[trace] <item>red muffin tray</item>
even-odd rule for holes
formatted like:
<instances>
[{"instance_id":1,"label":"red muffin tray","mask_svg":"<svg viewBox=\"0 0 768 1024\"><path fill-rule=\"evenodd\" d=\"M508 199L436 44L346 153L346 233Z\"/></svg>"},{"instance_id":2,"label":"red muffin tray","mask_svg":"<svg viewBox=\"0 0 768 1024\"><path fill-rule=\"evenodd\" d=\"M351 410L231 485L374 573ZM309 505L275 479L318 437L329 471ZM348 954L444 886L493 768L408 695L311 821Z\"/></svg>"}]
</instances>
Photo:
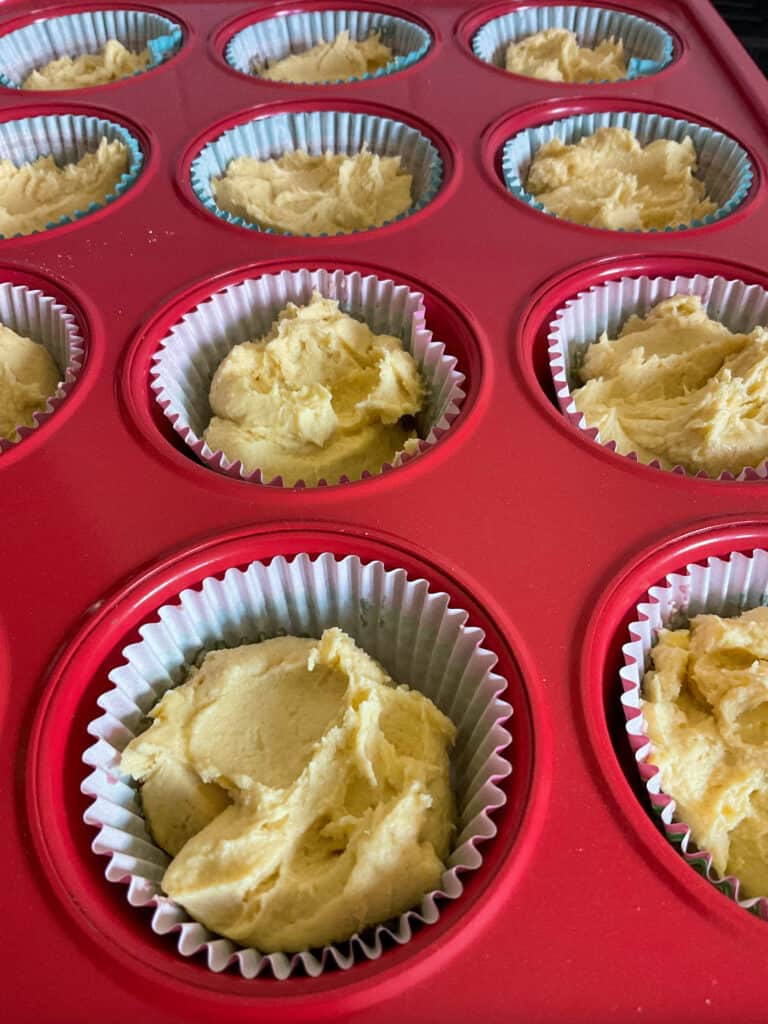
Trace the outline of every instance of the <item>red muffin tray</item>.
<instances>
[{"instance_id":1,"label":"red muffin tray","mask_svg":"<svg viewBox=\"0 0 768 1024\"><path fill-rule=\"evenodd\" d=\"M249 20L327 3L167 2L152 8L183 24L183 47L168 63L137 78L85 91L39 95L0 89L0 119L61 112L96 113L127 125L144 147L146 165L134 186L104 210L44 234L0 241L0 280L36 286L64 302L79 319L88 346L84 372L67 401L36 432L0 458L4 552L0 616L0 802L3 838L5 1020L17 1022L357 1021L452 1022L759 1020L765 1017L762 973L768 952L768 927L720 894L670 847L651 817L624 738L618 670L631 611L647 587L692 560L768 544L766 483L694 480L646 467L599 447L569 424L557 408L547 366L547 325L560 304L590 284L625 275L718 274L768 286L768 86L706 0L605 4L656 20L675 38L675 61L658 75L623 83L571 87L510 76L475 59L469 41L480 24L518 5L457 2L355 4L416 19L434 39L426 58L397 75L345 85L289 86L248 79L225 65L222 51L233 32ZM83 818L82 756L106 677L141 624L182 589L231 566L301 552L354 553L424 577L483 629L510 687L514 771L480 870L467 876L463 898L445 905L438 922L373 961L282 981L208 971L202 958L180 957L173 937L152 934L148 911L129 907L123 886L108 883ZM302 490L267 487L221 476L195 461L156 408L149 389L149 359L164 331L197 301L228 283L277 269L303 267L369 271L424 290L428 324L467 375L467 399L447 436L425 455L393 472L359 483ZM305 239L262 234L217 221L198 204L186 180L198 141L260 112L324 107L391 115L416 125L438 145L447 172L439 195L421 213L384 228L345 237ZM664 234L611 233L570 225L526 207L506 192L500 176L500 148L517 127L587 110L625 108L668 112L723 129L748 149L756 178L739 210L713 226ZM87 8L9 1L0 7L0 33L38 17Z\"/></svg>"}]
</instances>

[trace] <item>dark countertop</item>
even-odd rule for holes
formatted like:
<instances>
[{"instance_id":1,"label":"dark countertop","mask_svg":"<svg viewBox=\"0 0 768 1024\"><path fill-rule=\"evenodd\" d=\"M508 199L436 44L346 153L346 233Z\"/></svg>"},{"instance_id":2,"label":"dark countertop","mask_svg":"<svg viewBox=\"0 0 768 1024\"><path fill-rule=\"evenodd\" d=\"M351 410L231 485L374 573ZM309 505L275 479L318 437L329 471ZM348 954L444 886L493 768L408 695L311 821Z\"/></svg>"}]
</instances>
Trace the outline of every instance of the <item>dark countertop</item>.
<instances>
[{"instance_id":1,"label":"dark countertop","mask_svg":"<svg viewBox=\"0 0 768 1024\"><path fill-rule=\"evenodd\" d=\"M750 54L764 72L768 75L768 5L761 0L714 0L714 6L725 19Z\"/></svg>"}]
</instances>

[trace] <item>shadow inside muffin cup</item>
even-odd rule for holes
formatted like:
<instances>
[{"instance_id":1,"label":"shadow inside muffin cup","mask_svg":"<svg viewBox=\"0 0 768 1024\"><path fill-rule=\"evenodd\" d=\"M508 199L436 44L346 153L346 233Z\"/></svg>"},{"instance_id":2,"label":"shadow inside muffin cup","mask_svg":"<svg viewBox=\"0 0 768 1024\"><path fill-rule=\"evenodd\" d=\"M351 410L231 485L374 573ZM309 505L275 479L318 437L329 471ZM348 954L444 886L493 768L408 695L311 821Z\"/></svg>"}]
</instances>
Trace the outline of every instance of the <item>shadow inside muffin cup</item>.
<instances>
[{"instance_id":1,"label":"shadow inside muffin cup","mask_svg":"<svg viewBox=\"0 0 768 1024\"><path fill-rule=\"evenodd\" d=\"M9 161L19 168L49 155L59 168L76 163L88 154L96 153L103 139L108 143L118 142L125 148L127 155L127 168L116 181L112 191L108 193L99 201L90 202L84 209L76 209L47 224L42 228L0 236L4 238L37 233L79 220L111 203L129 189L138 177L144 162L144 155L138 141L129 130L122 125L100 117L72 114L40 116L0 122L0 159Z\"/></svg>"},{"instance_id":2,"label":"shadow inside muffin cup","mask_svg":"<svg viewBox=\"0 0 768 1024\"><path fill-rule=\"evenodd\" d=\"M768 900L767 896L744 897L739 879L731 874L720 875L714 867L712 853L697 846L690 827L679 815L675 799L665 792L661 772L649 759L652 749L642 708L644 675L652 665L650 652L657 642L661 629L687 629L693 617L702 614L735 617L746 611L768 605L768 552L756 548L748 554L738 551L722 557L710 556L705 564L689 564L667 575L664 583L651 588L633 610L628 628L629 639L622 647L624 664L620 671L625 728L637 769L651 807L660 820L666 838L678 849L685 861L722 893L742 907L764 920L768 920Z\"/></svg>"},{"instance_id":3,"label":"shadow inside muffin cup","mask_svg":"<svg viewBox=\"0 0 768 1024\"><path fill-rule=\"evenodd\" d=\"M484 632L467 625L467 613L451 606L447 594L431 590L426 579L410 579L402 568L386 570L380 561L365 563L356 556L338 558L328 553L313 557L302 553L288 560L280 556L204 580L199 588L183 591L174 604L161 608L153 621L139 628L141 641L123 649L124 663L109 673L113 688L97 699L104 713L87 727L97 742L83 754L83 761L93 769L81 786L91 802L83 820L100 830L92 846L95 853L108 856L107 879L126 884L129 903L154 908L151 927L158 934L178 932L177 950L186 957L201 952L214 972L234 965L247 979L268 971L280 980L302 971L314 977L329 968L348 969L361 960L377 960L389 942L407 943L415 930L439 920L441 903L462 897L464 874L482 866L482 846L496 831L491 815L507 801L498 783L512 771L506 749L512 740L505 725L513 710L501 699L507 682L493 671L498 657L483 646ZM453 787L457 803L457 828L438 891L424 893L421 903L392 920L363 929L343 942L303 952L264 954L213 934L162 893L161 880L169 858L153 841L143 817L137 784L119 771L121 751L146 726L146 714L166 691L186 680L189 666L199 661L201 652L258 642L276 636L315 637L337 625L384 668L397 683L405 683L427 695L458 729L451 761Z\"/></svg>"},{"instance_id":4,"label":"shadow inside muffin cup","mask_svg":"<svg viewBox=\"0 0 768 1024\"><path fill-rule=\"evenodd\" d=\"M479 60L505 70L506 51L510 43L519 42L527 37L549 29L565 29L574 33L580 46L593 48L603 41L611 39L622 42L627 59L627 73L625 81L654 74L664 69L672 60L674 48L672 37L660 26L648 20L626 12L597 7L569 5L538 6L531 5L490 20L475 32L472 38L472 50Z\"/></svg>"},{"instance_id":5,"label":"shadow inside muffin cup","mask_svg":"<svg viewBox=\"0 0 768 1024\"><path fill-rule=\"evenodd\" d=\"M668 232L706 226L718 222L736 210L745 201L753 180L753 170L748 154L738 142L720 131L682 119L637 111L607 111L575 115L520 131L505 142L502 151L502 172L505 186L511 194L534 209L566 223L571 223L553 213L525 188L531 165L538 151L547 143L556 138L566 145L572 145L604 128L619 128L631 131L642 146L663 139L681 142L687 137L691 137L697 158L697 177L703 183L706 196L717 205L714 212L689 223L657 228L640 229L643 233ZM597 227L590 230L634 231L635 229Z\"/></svg>"},{"instance_id":6,"label":"shadow inside muffin cup","mask_svg":"<svg viewBox=\"0 0 768 1024\"><path fill-rule=\"evenodd\" d=\"M225 49L225 60L232 67L250 77L258 76L264 69L289 56L303 53L322 42L330 43L343 31L348 32L351 40L362 42L374 33L379 35L380 42L392 50L392 59L382 68L360 75L318 82L313 84L342 84L388 76L411 66L423 58L431 44L430 34L414 22L377 11L324 9L303 11L260 20L238 31L228 42Z\"/></svg>"},{"instance_id":7,"label":"shadow inside muffin cup","mask_svg":"<svg viewBox=\"0 0 768 1024\"><path fill-rule=\"evenodd\" d=\"M221 451L213 451L202 437L212 417L209 395L212 378L218 366L235 345L264 337L288 303L306 307L314 292L338 302L341 311L366 324L374 334L389 334L401 339L404 350L412 354L426 391L424 405L414 418L418 440L382 466L381 472L387 472L426 452L444 436L459 413L464 397L464 376L442 342L434 339L425 320L424 296L404 285L356 272L298 270L248 279L214 294L184 315L157 347L150 371L151 387L160 408L191 452L207 467L234 479L285 487L280 476L266 480L259 468L249 472L240 461L232 461ZM344 476L337 480L320 480L316 486L351 482ZM362 480L379 475L365 471ZM303 487L301 479L290 486Z\"/></svg>"},{"instance_id":8,"label":"shadow inside muffin cup","mask_svg":"<svg viewBox=\"0 0 768 1024\"><path fill-rule=\"evenodd\" d=\"M190 181L194 194L208 211L226 222L252 230L289 235L293 233L255 223L218 205L213 188L213 179L221 178L232 161L240 157L250 157L260 161L275 160L294 151L303 151L314 157L328 153L354 156L365 150L382 157L400 157L402 170L412 176L410 207L393 219L382 224L339 233L350 234L382 227L409 217L429 204L440 189L443 178L443 162L435 145L417 129L391 118L341 111L318 110L305 112L268 115L234 127L205 145L193 159L190 170ZM319 237L309 234L295 237Z\"/></svg>"},{"instance_id":9,"label":"shadow inside muffin cup","mask_svg":"<svg viewBox=\"0 0 768 1024\"><path fill-rule=\"evenodd\" d=\"M178 52L182 41L182 30L178 24L160 14L141 10L104 10L84 11L53 18L43 18L0 37L0 85L21 90L25 80L32 72L59 58L101 53L108 40L116 40L133 53L141 53L145 48L149 50L150 59L146 70L156 67ZM94 86L80 86L77 88L90 88ZM134 74L144 73L141 69Z\"/></svg>"},{"instance_id":10,"label":"shadow inside muffin cup","mask_svg":"<svg viewBox=\"0 0 768 1024\"><path fill-rule=\"evenodd\" d=\"M554 314L548 336L550 373L555 387L559 408L568 421L598 444L615 451L615 441L603 441L597 428L589 425L574 401L573 391L584 384L578 376L588 348L604 334L614 339L633 314L644 318L657 303L676 295L695 295L701 299L703 309L709 318L723 324L733 334L746 334L768 323L768 292L760 286L718 276L710 277L699 274L692 277L681 275L673 278L655 277L627 277L597 285L576 295ZM768 479L768 458L756 466L742 467L738 473L722 472L715 479L747 481ZM657 458L645 464L658 469L698 479L714 479L703 470L693 475L679 464L668 470ZM621 454L632 461L639 461L636 452Z\"/></svg>"}]
</instances>

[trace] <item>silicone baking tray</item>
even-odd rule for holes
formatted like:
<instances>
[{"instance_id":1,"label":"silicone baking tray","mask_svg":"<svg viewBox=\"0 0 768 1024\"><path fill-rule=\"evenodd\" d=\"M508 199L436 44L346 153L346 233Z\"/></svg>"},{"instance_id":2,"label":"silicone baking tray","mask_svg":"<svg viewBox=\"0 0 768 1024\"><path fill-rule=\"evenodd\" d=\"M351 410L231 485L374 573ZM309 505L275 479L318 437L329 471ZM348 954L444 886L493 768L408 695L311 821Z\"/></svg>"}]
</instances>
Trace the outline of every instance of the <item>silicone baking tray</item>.
<instances>
[{"instance_id":1,"label":"silicone baking tray","mask_svg":"<svg viewBox=\"0 0 768 1024\"><path fill-rule=\"evenodd\" d=\"M674 60L658 74L622 83L568 87L508 75L473 56L470 39L482 23L519 5L444 2L357 6L403 15L425 27L433 40L426 56L400 73L346 85L288 86L248 78L227 66L222 53L233 33L253 20L330 3L166 2L151 9L182 24L183 46L168 62L133 79L86 91L38 95L0 89L0 120L65 112L97 115L127 126L144 148L144 167L134 186L106 208L48 233L0 241L0 280L42 289L76 314L87 346L83 373L53 417L0 458L3 584L0 600L0 813L2 817L4 1018L16 1022L356 1021L655 1021L763 1019L768 927L720 894L685 863L651 819L623 731L618 670L628 621L647 587L691 560L768 545L766 483L695 480L639 465L594 444L559 413L547 365L547 325L566 300L591 284L626 275L719 274L768 287L768 86L706 0L609 5L652 19L673 35ZM233 566L298 552L358 555L427 579L484 630L513 706L513 772L479 871L467 876L464 897L444 906L439 920L369 963L281 981L210 972L202 959L180 957L173 936L153 935L147 911L128 906L123 886L108 883L83 817L82 756L108 673L142 624L183 589ZM249 276L302 267L365 271L413 286L425 295L428 324L467 377L462 412L436 447L392 472L354 484L291 491L227 478L198 463L157 409L149 386L149 359L169 326L213 291ZM436 198L416 214L382 229L343 237L306 239L255 232L218 220L200 206L189 184L189 164L204 143L232 125L265 113L321 109L357 111L399 119L427 134L442 155L445 179ZM505 191L501 171L501 146L518 128L586 111L627 109L671 114L725 131L747 148L755 175L747 198L734 213L707 228L652 235L612 233L569 225L527 207ZM1 33L42 17L86 8L9 2L0 7Z\"/></svg>"}]
</instances>

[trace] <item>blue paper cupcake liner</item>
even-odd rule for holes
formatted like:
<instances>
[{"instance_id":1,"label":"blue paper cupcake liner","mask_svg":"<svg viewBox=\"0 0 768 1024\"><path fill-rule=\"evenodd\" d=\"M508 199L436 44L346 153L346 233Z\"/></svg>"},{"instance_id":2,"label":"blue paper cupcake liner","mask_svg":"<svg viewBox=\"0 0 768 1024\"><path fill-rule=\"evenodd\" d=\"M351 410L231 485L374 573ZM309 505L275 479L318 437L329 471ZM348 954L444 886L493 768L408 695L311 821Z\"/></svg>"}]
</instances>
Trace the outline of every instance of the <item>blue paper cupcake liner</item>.
<instances>
[{"instance_id":1,"label":"blue paper cupcake liner","mask_svg":"<svg viewBox=\"0 0 768 1024\"><path fill-rule=\"evenodd\" d=\"M403 348L413 356L424 386L424 406L414 417L419 440L413 451L404 449L379 470L385 473L416 458L440 441L458 415L465 396L463 375L457 368L457 362L427 327L423 295L391 280L353 272L302 269L250 278L213 294L185 314L162 341L152 359L151 384L159 406L179 436L204 465L227 476L269 486L289 487L280 476L269 479L258 469L248 470L239 460L233 461L221 450L210 449L204 435L213 415L210 403L210 387L217 368L236 345L266 336L288 303L306 307L315 292L338 302L342 312L366 324L374 333L392 335L402 340ZM324 480L315 485L297 481L292 487L327 486L330 481ZM379 474L364 471L361 480ZM329 483L349 483L344 476Z\"/></svg>"},{"instance_id":2,"label":"blue paper cupcake liner","mask_svg":"<svg viewBox=\"0 0 768 1024\"><path fill-rule=\"evenodd\" d=\"M548 342L549 365L559 407L566 419L594 442L631 460L660 470L691 478L748 481L768 479L768 460L742 467L735 473L726 470L713 477L703 468L696 472L687 469L682 465L664 465L661 458L640 458L636 452L618 448L616 441L601 437L598 427L590 424L577 406L573 393L585 384L579 374L589 349L604 335L615 339L631 316L646 317L657 304L676 295L694 295L700 297L705 314L735 334L750 334L757 326L768 323L768 291L758 285L716 276L697 275L693 276L678 275L674 277L623 277L592 286L569 299L555 314L549 325Z\"/></svg>"},{"instance_id":3,"label":"blue paper cupcake liner","mask_svg":"<svg viewBox=\"0 0 768 1024\"><path fill-rule=\"evenodd\" d=\"M190 177L194 193L207 210L229 223L253 230L274 234L291 234L269 227L261 227L218 207L212 189L211 180L224 174L232 159L247 156L261 160L276 159L288 152L300 149L312 155L320 155L327 151L349 155L358 154L365 146L373 153L383 156L400 156L403 168L412 176L412 206L387 224L402 220L426 206L436 195L442 182L443 166L439 153L431 141L414 128L389 118L338 111L315 111L291 114L285 113L259 118L228 130L204 147L193 160ZM340 232L347 235L359 232Z\"/></svg>"},{"instance_id":4,"label":"blue paper cupcake liner","mask_svg":"<svg viewBox=\"0 0 768 1024\"><path fill-rule=\"evenodd\" d=\"M647 733L643 687L645 673L650 667L650 652L658 640L660 630L687 627L694 615L709 614L731 617L768 603L768 551L756 549L747 554L737 550L721 557L709 556L704 564L691 563L667 574L663 583L652 587L635 606L628 628L629 640L621 646L625 664L620 670L625 729L636 765L654 814L660 818L664 834L689 865L724 895L761 920L768 921L768 897L745 895L742 882L733 874L719 874L711 852L697 845L683 810L666 790L661 770L649 759L653 752Z\"/></svg>"},{"instance_id":5,"label":"blue paper cupcake liner","mask_svg":"<svg viewBox=\"0 0 768 1024\"><path fill-rule=\"evenodd\" d=\"M182 43L182 31L180 26L161 15L138 10L102 10L82 12L50 19L42 19L0 37L0 85L20 90L23 81L33 71L56 59L100 52L108 40L116 39L133 52L140 52L145 48L150 49L151 59L148 69L156 66L177 52Z\"/></svg>"},{"instance_id":6,"label":"blue paper cupcake liner","mask_svg":"<svg viewBox=\"0 0 768 1024\"><path fill-rule=\"evenodd\" d=\"M305 553L228 569L220 579L209 575L198 588L175 594L138 632L139 642L124 647L97 702L99 712L86 727L94 741L81 757L89 772L80 787L88 802L82 821L98 830L92 844L93 853L106 858L105 879L124 887L129 905L144 908L145 924L157 935L172 935L179 955L194 958L214 973L229 971L249 980L261 976L278 984L294 975L315 977L380 959L393 945L406 945L416 933L437 923L448 902L461 899L471 874L483 865L485 844L496 835L495 813L507 803L503 782L513 771L514 748L508 722L514 710L506 701L507 681L497 673L497 654L484 644L485 635L451 599L424 579L351 555L341 559L327 552L314 556ZM452 787L456 796L457 827L439 884L409 909L385 922L358 928L346 940L294 953L264 953L213 933L162 892L162 878L169 859L147 829L137 783L121 769L121 755L128 742L144 728L148 713L163 694L180 682L199 653L291 633L315 637L331 626L340 626L393 675L428 696L454 723L458 732L451 758Z\"/></svg>"},{"instance_id":7,"label":"blue paper cupcake liner","mask_svg":"<svg viewBox=\"0 0 768 1024\"><path fill-rule=\"evenodd\" d=\"M102 203L91 203L86 209L77 211L45 226L45 230L78 220L112 202L126 191L135 181L142 167L144 158L138 142L126 128L108 120L92 116L76 115L49 115L0 122L0 159L9 160L18 167L49 155L61 166L78 161L88 153L96 151L102 139L122 142L129 150L129 168L120 178L113 192L107 195Z\"/></svg>"},{"instance_id":8,"label":"blue paper cupcake liner","mask_svg":"<svg viewBox=\"0 0 768 1024\"><path fill-rule=\"evenodd\" d=\"M12 449L51 417L67 398L77 381L85 360L85 343L76 318L62 303L36 289L3 281L0 285L0 324L22 336L38 343L46 350L58 368L59 380L55 391L47 397L43 406L32 414L33 425L19 424L13 437L0 437L0 463L2 459L1 453Z\"/></svg>"},{"instance_id":9,"label":"blue paper cupcake liner","mask_svg":"<svg viewBox=\"0 0 768 1024\"><path fill-rule=\"evenodd\" d=\"M472 51L482 61L504 69L506 50L510 43L551 28L564 28L575 33L581 46L594 47L604 40L614 38L623 42L625 54L629 57L627 80L657 73L671 62L673 54L673 41L671 36L659 26L641 17L613 10L580 6L546 6L524 8L491 20L481 27L472 39Z\"/></svg>"},{"instance_id":10,"label":"blue paper cupcake liner","mask_svg":"<svg viewBox=\"0 0 768 1024\"><path fill-rule=\"evenodd\" d=\"M330 42L346 29L353 40L362 41L374 32L378 32L382 43L391 48L395 57L382 69L356 77L319 83L324 84L346 83L376 78L395 73L416 63L427 53L431 42L429 33L419 26L407 20L373 11L357 10L318 10L278 16L257 22L240 31L229 40L225 50L225 58L228 64L237 70L250 76L257 75L267 66L290 55L304 52L321 42Z\"/></svg>"},{"instance_id":11,"label":"blue paper cupcake liner","mask_svg":"<svg viewBox=\"0 0 768 1024\"><path fill-rule=\"evenodd\" d=\"M547 124L526 129L507 140L503 148L502 167L505 185L514 196L535 209L552 216L556 216L524 188L532 160L540 148L555 137L571 145L605 127L629 128L643 146L655 140L666 139L681 142L687 136L691 136L697 155L697 176L704 184L707 196L718 205L715 212L686 224L660 229L668 232L715 223L733 212L744 200L751 186L753 175L749 158L745 150L733 139L718 131L686 120L639 112L604 112L572 116ZM649 233L659 230L651 227Z\"/></svg>"}]
</instances>

